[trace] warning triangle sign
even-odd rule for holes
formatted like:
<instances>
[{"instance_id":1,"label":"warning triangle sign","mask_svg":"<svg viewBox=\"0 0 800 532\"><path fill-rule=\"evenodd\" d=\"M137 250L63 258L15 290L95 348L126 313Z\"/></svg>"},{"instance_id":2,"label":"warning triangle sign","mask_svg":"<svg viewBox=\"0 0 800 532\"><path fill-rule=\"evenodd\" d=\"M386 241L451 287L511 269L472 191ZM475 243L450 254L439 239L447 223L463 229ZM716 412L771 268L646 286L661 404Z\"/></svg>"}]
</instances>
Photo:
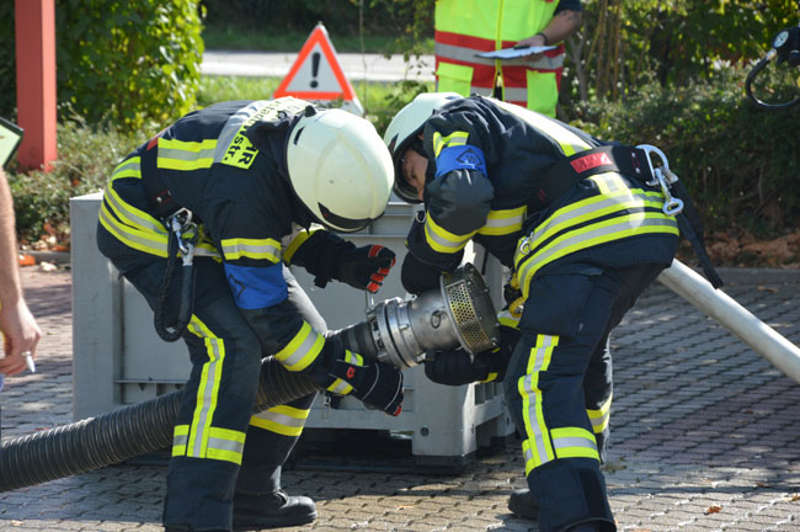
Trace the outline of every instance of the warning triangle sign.
<instances>
[{"instance_id":1,"label":"warning triangle sign","mask_svg":"<svg viewBox=\"0 0 800 532\"><path fill-rule=\"evenodd\" d=\"M274 93L272 97L292 96L303 99L318 101L331 101L342 99L345 107L356 114L363 115L363 109L351 85L345 76L337 57L335 50L323 25L319 23L313 30L300 51L288 74L282 81Z\"/></svg>"}]
</instances>

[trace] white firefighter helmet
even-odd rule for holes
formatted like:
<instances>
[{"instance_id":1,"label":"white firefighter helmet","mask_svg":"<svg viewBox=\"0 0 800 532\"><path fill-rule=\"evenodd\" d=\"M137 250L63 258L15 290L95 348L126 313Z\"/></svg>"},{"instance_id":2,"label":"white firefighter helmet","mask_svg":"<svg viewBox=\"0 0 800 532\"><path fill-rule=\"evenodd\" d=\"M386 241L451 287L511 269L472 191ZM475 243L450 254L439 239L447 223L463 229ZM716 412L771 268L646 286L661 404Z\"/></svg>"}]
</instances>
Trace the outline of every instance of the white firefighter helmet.
<instances>
[{"instance_id":1,"label":"white firefighter helmet","mask_svg":"<svg viewBox=\"0 0 800 532\"><path fill-rule=\"evenodd\" d=\"M416 190L405 181L402 172L402 158L405 151L421 130L426 120L437 110L450 101L463 98L460 94L453 92L432 92L418 94L414 99L403 107L392 119L384 134L384 140L391 154L395 169L395 178L394 189L396 194L406 201L412 203L419 203Z\"/></svg>"},{"instance_id":2,"label":"white firefighter helmet","mask_svg":"<svg viewBox=\"0 0 800 532\"><path fill-rule=\"evenodd\" d=\"M311 105L293 127L288 140L287 163L290 181L297 196L319 221L333 230L348 232L361 230L383 214L390 196L393 180L393 167L390 155L374 127L370 122L351 113L338 109L316 110Z\"/></svg>"}]
</instances>

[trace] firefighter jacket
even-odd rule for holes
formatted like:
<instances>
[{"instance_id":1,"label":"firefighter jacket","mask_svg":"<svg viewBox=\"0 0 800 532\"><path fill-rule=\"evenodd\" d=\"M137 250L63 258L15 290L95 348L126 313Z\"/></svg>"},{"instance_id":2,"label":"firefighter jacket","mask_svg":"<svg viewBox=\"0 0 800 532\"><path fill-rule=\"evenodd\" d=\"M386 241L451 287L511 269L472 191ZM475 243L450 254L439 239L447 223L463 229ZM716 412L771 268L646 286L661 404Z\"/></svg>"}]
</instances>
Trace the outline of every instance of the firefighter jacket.
<instances>
[{"instance_id":1,"label":"firefighter jacket","mask_svg":"<svg viewBox=\"0 0 800 532\"><path fill-rule=\"evenodd\" d=\"M522 59L504 63L500 60L478 57L478 53L513 47L518 41L532 36L544 29L559 10L581 10L580 0L437 0L435 10L435 46L437 85L437 91L452 91L467 96L473 94L492 95L498 78L502 78L503 93L502 99L554 117L565 56L564 44L559 44L557 48L546 52L533 62L526 62Z\"/></svg>"},{"instance_id":2,"label":"firefighter jacket","mask_svg":"<svg viewBox=\"0 0 800 532\"><path fill-rule=\"evenodd\" d=\"M303 371L311 367L325 350L326 340L287 303L287 285L282 274L282 263L304 266L310 273L330 278L328 259L335 255L336 248L349 243L330 233L312 228L313 216L294 193L289 180L286 159L286 144L291 127L309 103L292 98L284 98L272 101L237 101L220 103L186 115L128 155L115 169L106 190L99 217L102 228L128 247L150 256L165 258L167 254L167 232L163 222L164 216L181 208L189 209L199 225L200 240L196 257L211 257L221 262L236 304L262 343L263 352L273 354L289 371ZM254 146L251 140L253 129L259 129L259 147Z\"/></svg>"},{"instance_id":3,"label":"firefighter jacket","mask_svg":"<svg viewBox=\"0 0 800 532\"><path fill-rule=\"evenodd\" d=\"M513 268L523 296L527 298L531 279L551 268L571 263L591 264L602 267L622 267L645 263L669 264L675 252L679 233L675 217L662 213L664 197L659 190L645 186L635 178L615 172L604 172L577 181L556 199L542 201L542 181L555 163L575 154L605 144L591 136L566 124L515 105L476 95L449 103L426 121L423 130L423 144L428 160L428 182L424 190L425 215L412 225L407 242L410 253L416 260L441 270L452 270L460 263L465 245L471 238L483 245L505 265Z\"/></svg>"}]
</instances>

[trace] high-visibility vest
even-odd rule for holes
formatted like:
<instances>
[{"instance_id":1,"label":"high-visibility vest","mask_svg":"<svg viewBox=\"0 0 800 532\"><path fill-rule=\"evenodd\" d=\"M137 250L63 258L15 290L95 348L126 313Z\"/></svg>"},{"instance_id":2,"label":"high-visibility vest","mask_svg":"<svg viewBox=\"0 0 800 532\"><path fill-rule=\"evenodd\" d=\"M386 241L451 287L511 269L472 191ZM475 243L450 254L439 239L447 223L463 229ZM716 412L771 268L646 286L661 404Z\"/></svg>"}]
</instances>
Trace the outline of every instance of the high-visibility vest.
<instances>
[{"instance_id":1,"label":"high-visibility vest","mask_svg":"<svg viewBox=\"0 0 800 532\"><path fill-rule=\"evenodd\" d=\"M502 79L502 99L554 117L565 54L563 44L544 54L535 62L516 60L512 63L478 57L477 53L512 47L519 41L534 35L546 27L553 17L559 0L436 0L435 15L435 42L437 91L455 91L465 96L475 93L492 96L498 78Z\"/></svg>"}]
</instances>

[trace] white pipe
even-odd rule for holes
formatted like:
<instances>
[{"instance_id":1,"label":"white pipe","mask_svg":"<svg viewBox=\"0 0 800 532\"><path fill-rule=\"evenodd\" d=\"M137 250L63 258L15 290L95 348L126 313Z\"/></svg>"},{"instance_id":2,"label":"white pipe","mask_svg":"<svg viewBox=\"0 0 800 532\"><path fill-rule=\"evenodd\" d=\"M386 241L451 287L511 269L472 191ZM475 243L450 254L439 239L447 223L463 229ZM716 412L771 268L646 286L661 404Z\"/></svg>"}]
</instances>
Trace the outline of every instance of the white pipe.
<instances>
[{"instance_id":1,"label":"white pipe","mask_svg":"<svg viewBox=\"0 0 800 532\"><path fill-rule=\"evenodd\" d=\"M721 290L716 289L703 277L675 258L670 267L662 271L657 279L663 284L691 303L700 310L717 321L741 339L785 374L800 383L800 349L768 325L760 320L735 300Z\"/></svg>"}]
</instances>

